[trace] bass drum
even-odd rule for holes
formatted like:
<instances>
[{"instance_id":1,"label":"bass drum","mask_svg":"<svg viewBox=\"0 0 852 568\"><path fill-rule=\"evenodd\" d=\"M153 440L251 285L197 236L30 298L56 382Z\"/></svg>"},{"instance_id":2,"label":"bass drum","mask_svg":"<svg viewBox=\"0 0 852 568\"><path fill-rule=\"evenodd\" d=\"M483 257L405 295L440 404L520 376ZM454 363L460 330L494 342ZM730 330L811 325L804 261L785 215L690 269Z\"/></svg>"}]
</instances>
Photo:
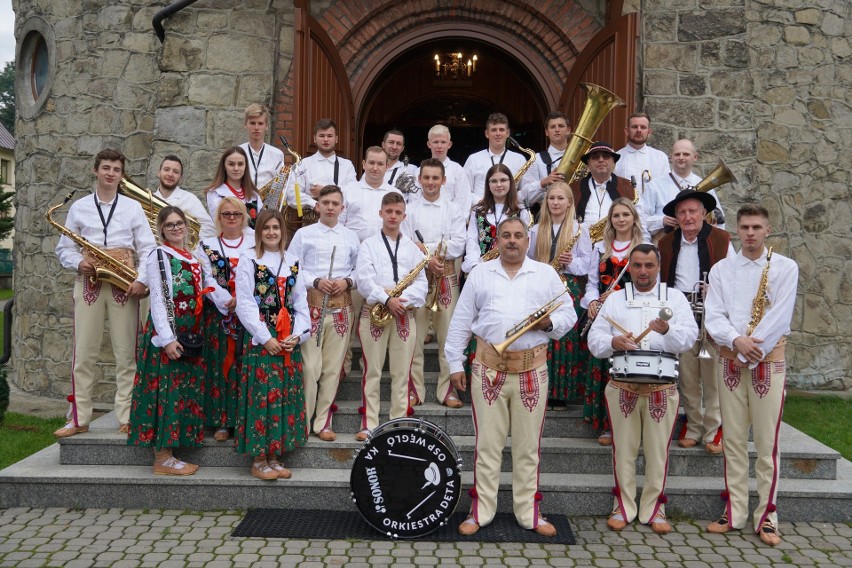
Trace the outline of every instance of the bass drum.
<instances>
[{"instance_id":1,"label":"bass drum","mask_svg":"<svg viewBox=\"0 0 852 568\"><path fill-rule=\"evenodd\" d=\"M435 424L420 419L399 418L378 426L357 454L351 474L351 496L360 513L370 526L391 538L416 538L429 534L447 522L455 510L461 495L461 462L456 448L451 438Z\"/></svg>"}]
</instances>

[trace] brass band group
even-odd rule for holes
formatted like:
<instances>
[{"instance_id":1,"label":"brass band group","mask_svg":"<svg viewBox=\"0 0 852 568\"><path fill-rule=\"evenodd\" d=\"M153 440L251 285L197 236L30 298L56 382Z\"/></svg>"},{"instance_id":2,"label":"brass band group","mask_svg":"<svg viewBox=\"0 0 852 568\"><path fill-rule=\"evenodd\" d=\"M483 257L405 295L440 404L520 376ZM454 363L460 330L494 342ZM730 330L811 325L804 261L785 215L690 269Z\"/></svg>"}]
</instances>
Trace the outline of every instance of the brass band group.
<instances>
[{"instance_id":1,"label":"brass band group","mask_svg":"<svg viewBox=\"0 0 852 568\"><path fill-rule=\"evenodd\" d=\"M464 406L461 393L469 391L476 442L470 512L458 531L469 536L495 518L503 449L511 435L513 511L520 526L553 537L557 529L545 518L539 482L540 443L547 409L557 412L578 398L600 444L612 447L614 482L609 528L618 532L637 518L661 535L669 532L665 491L670 443L723 456L726 487L721 515L707 530L721 533L750 526L768 545L778 544L776 501L779 476L779 432L786 379L784 353L795 301L798 272L796 263L764 246L771 229L766 208L746 204L736 213L735 230L742 248L736 253L714 188L732 179L725 168L702 178L693 169L699 155L689 139L675 141L669 156L649 146L650 120L646 114L632 114L625 129L628 145L616 151L606 142L583 142L562 112L546 117L547 150L512 152L508 118L495 112L485 124L486 149L472 154L463 166L447 157L453 140L446 125L431 127L426 144L432 156L416 166L404 159L405 135L393 129L364 153L360 180L352 162L334 152L339 137L333 119L319 120L313 134L317 152L305 158L267 143L269 112L257 103L244 111L248 142L224 150L203 201L179 186L184 166L177 155L166 156L159 167L157 191L142 190L124 176L125 157L116 150L102 150L94 160L95 191L72 203L63 226L47 217L62 232L56 251L62 266L75 271L73 364L68 424L55 434L63 438L89 430L97 359L106 320L116 361L115 413L129 444L154 448L154 474L191 475L199 468L173 455L176 449L200 446L211 435L219 444L231 439L237 452L252 456L250 474L265 481L291 477L283 457L315 435L324 442L336 440L334 421L339 385L350 370L353 339L361 345L360 442L380 425L380 381L388 357L391 381L388 419L410 416L429 398L452 409ZM440 369L435 392L426 392L423 346L436 337ZM749 520L748 437L751 428L758 457L754 467L760 501ZM645 463L644 485L637 500L636 460L641 447ZM687 421L677 420L681 404Z\"/></svg>"}]
</instances>

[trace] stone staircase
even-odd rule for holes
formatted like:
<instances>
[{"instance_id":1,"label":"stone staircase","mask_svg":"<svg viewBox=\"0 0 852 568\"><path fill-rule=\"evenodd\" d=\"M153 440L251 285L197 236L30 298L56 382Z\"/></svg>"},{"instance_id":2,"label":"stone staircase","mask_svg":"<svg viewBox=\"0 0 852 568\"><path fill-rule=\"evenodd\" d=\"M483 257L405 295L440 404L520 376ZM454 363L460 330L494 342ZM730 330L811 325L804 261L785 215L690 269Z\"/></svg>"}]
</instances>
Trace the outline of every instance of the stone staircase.
<instances>
[{"instance_id":1,"label":"stone staircase","mask_svg":"<svg viewBox=\"0 0 852 568\"><path fill-rule=\"evenodd\" d=\"M335 442L322 442L312 435L307 445L285 456L285 464L294 471L290 481L263 482L249 475L249 458L234 453L232 442L205 441L203 448L178 451L178 456L202 467L196 475L188 478L153 476L151 469L152 451L147 448L127 447L125 438L116 433L118 425L112 413L94 421L89 432L66 439L0 472L0 507L133 508L156 508L200 510L266 507L347 510L352 509L349 480L354 457L362 444L353 439L359 428L358 408L360 372L356 367L341 386L334 426L339 436ZM542 511L575 515L606 515L610 511L612 482L611 449L599 446L590 428L583 422L579 406L570 406L564 411L548 411L542 443L540 489L544 496ZM783 521L816 521L849 522L852 518L852 465L833 450L785 424L782 429L782 477L778 502ZM720 494L723 489L723 457L706 454L702 448L683 449L672 445L667 489L669 513L700 519L713 519L721 510ZM464 487L471 486L474 442L470 405L456 411L429 401L416 409L415 417L431 421L452 436L462 464ZM433 344L426 349L427 400L433 400L437 367L437 347ZM511 511L511 474L503 473L498 507L503 511ZM503 472L510 471L510 440L504 453ZM382 400L388 400L389 376L382 382ZM465 509L470 503L465 492L458 507ZM644 463L640 454L638 464L641 487ZM387 418L388 406L383 404L381 417ZM752 498L756 503L756 492L752 481ZM750 446L752 466L755 452Z\"/></svg>"}]
</instances>

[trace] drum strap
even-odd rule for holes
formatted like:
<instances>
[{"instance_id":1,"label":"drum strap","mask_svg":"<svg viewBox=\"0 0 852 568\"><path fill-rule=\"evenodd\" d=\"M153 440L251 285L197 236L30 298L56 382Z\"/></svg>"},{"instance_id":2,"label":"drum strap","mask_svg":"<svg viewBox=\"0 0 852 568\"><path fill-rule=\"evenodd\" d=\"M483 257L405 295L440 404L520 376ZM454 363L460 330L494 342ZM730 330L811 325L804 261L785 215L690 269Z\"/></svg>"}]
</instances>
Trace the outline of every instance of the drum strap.
<instances>
[{"instance_id":1,"label":"drum strap","mask_svg":"<svg viewBox=\"0 0 852 568\"><path fill-rule=\"evenodd\" d=\"M640 309L642 312L642 328L644 329L653 319L657 318L660 308L668 306L668 286L664 283L658 283L656 297L648 296L636 296L636 292L632 283L626 283L624 288L626 297L626 304L628 308ZM650 349L650 339L647 335L641 342L640 349Z\"/></svg>"}]
</instances>

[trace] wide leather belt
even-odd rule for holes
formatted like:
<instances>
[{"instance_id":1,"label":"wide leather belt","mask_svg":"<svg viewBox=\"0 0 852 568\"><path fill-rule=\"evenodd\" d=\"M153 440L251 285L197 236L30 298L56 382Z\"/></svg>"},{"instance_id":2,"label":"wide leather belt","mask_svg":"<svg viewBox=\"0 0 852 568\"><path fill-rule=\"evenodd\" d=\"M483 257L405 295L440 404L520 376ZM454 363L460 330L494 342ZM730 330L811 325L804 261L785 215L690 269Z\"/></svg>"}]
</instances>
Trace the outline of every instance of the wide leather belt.
<instances>
[{"instance_id":1,"label":"wide leather belt","mask_svg":"<svg viewBox=\"0 0 852 568\"><path fill-rule=\"evenodd\" d=\"M676 387L676 383L658 384L636 383L631 383L619 381L613 379L609 382L614 386L621 389L626 390L638 395L648 395L655 392L667 389L667 388Z\"/></svg>"},{"instance_id":2,"label":"wide leather belt","mask_svg":"<svg viewBox=\"0 0 852 568\"><path fill-rule=\"evenodd\" d=\"M351 291L347 290L336 296L330 296L327 304L327 308L332 309L337 309L347 307L352 305ZM308 303L310 307L321 308L325 294L315 288L308 288Z\"/></svg>"},{"instance_id":3,"label":"wide leather belt","mask_svg":"<svg viewBox=\"0 0 852 568\"><path fill-rule=\"evenodd\" d=\"M476 358L487 367L510 373L519 373L535 369L546 363L547 357L547 344L542 344L529 349L513 351L505 351L501 356L491 344L481 337L476 336L477 345Z\"/></svg>"},{"instance_id":4,"label":"wide leather belt","mask_svg":"<svg viewBox=\"0 0 852 568\"><path fill-rule=\"evenodd\" d=\"M785 348L787 341L787 337L782 337L777 343L774 349L763 357L762 362L772 362L785 360ZM738 354L736 351L725 346L721 346L711 342L722 358L735 361L742 365L742 361L738 359Z\"/></svg>"}]
</instances>

